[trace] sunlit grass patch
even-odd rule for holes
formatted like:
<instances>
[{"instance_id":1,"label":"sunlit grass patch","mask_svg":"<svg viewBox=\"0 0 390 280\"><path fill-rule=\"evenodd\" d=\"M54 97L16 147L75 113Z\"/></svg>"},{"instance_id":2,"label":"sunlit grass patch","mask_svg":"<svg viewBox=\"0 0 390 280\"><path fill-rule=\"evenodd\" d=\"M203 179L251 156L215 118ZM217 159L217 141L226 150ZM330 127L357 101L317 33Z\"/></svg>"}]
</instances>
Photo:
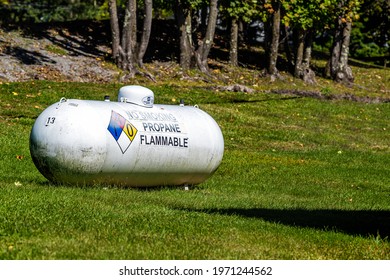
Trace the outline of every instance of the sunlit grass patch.
<instances>
[{"instance_id":1,"label":"sunlit grass patch","mask_svg":"<svg viewBox=\"0 0 390 280\"><path fill-rule=\"evenodd\" d=\"M29 151L29 134L35 119L42 110L62 97L101 100L108 93L114 101L120 85L107 84L55 83L38 81L25 83L0 84L0 153L0 259L389 259L390 208L388 203L390 193L389 168L390 164L388 135L390 115L389 103L370 104L337 100L321 100L308 97L278 95L259 91L251 94L218 91L203 85L194 88L179 84L152 85L157 103L177 104L183 97L188 106L197 104L218 122L224 135L225 149L223 161L214 175L203 183L186 190L181 187L166 187L146 189L120 188L116 186L96 185L91 187L52 185L40 174L33 164Z\"/></svg>"}]
</instances>

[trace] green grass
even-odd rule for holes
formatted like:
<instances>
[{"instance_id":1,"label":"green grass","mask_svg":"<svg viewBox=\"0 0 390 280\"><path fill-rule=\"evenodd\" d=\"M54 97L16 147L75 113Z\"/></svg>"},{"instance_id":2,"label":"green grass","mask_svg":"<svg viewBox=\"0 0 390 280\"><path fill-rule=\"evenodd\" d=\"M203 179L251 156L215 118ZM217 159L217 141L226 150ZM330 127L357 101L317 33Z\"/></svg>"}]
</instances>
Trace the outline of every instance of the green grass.
<instances>
[{"instance_id":1,"label":"green grass","mask_svg":"<svg viewBox=\"0 0 390 280\"><path fill-rule=\"evenodd\" d=\"M255 94L233 93L217 91L201 84L193 87L181 84L165 83L148 85L154 90L156 103L176 103L183 97L187 104L197 104L214 117L221 127L225 138L225 153L221 166L209 180L187 191L180 187L140 189L98 185L92 187L56 186L49 183L38 171L32 163L28 145L29 134L35 119L42 110L62 97L88 99L102 99L107 93L114 99L120 84L106 84L54 83L41 81L24 83L2 83L0 87L0 259L390 259L390 146L390 103L367 104L347 101L328 101L285 95L268 94L261 90Z\"/></svg>"},{"instance_id":2,"label":"green grass","mask_svg":"<svg viewBox=\"0 0 390 280\"><path fill-rule=\"evenodd\" d=\"M54 45L48 45L44 48L48 51L55 54L60 55L67 55L68 53L67 51L62 48L59 47L53 44Z\"/></svg>"}]
</instances>

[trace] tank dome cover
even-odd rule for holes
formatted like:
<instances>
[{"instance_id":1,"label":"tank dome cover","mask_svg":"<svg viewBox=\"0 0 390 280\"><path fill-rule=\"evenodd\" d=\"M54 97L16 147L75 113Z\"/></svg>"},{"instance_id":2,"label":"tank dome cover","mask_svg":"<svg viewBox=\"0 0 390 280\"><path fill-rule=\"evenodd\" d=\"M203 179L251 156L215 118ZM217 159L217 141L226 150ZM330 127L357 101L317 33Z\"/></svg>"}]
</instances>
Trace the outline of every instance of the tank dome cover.
<instances>
[{"instance_id":1,"label":"tank dome cover","mask_svg":"<svg viewBox=\"0 0 390 280\"><path fill-rule=\"evenodd\" d=\"M120 88L118 96L118 102L122 102L129 103L146 107L150 108L153 107L154 101L154 95L153 91L145 87L136 85L130 85L128 86L124 86Z\"/></svg>"}]
</instances>

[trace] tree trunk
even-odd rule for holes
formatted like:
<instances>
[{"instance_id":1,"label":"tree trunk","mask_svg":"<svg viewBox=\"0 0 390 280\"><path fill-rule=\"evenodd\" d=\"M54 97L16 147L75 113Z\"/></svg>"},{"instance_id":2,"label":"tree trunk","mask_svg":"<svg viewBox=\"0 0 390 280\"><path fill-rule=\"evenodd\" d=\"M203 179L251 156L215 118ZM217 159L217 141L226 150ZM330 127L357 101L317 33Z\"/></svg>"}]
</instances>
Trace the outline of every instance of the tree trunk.
<instances>
[{"instance_id":1,"label":"tree trunk","mask_svg":"<svg viewBox=\"0 0 390 280\"><path fill-rule=\"evenodd\" d=\"M135 65L137 64L142 67L144 55L146 51L150 37L152 17L152 8L153 4L152 0L145 0L145 16L142 36L140 44L137 43L137 0L127 0L125 10L122 32L120 32L117 8L116 0L109 0L109 4L110 20L112 36L112 54L116 64L119 68L130 73L124 78L132 77L136 74L139 73Z\"/></svg>"},{"instance_id":2,"label":"tree trunk","mask_svg":"<svg viewBox=\"0 0 390 280\"><path fill-rule=\"evenodd\" d=\"M303 79L305 83L310 84L316 84L317 82L315 78L315 73L310 67L311 57L312 53L313 35L312 30L308 30L306 33L305 39L304 54L303 52L302 68L304 69L303 74Z\"/></svg>"},{"instance_id":3,"label":"tree trunk","mask_svg":"<svg viewBox=\"0 0 390 280\"><path fill-rule=\"evenodd\" d=\"M303 62L302 62L304 66L310 67L311 58L312 52L313 38L313 34L312 30L308 30L306 33L305 40L305 46L303 56Z\"/></svg>"},{"instance_id":4,"label":"tree trunk","mask_svg":"<svg viewBox=\"0 0 390 280\"><path fill-rule=\"evenodd\" d=\"M128 0L130 4L130 28L129 26L130 32L130 45L132 50L133 56L132 58L134 63L137 61L136 53L137 53L137 6L137 0Z\"/></svg>"},{"instance_id":5,"label":"tree trunk","mask_svg":"<svg viewBox=\"0 0 390 280\"><path fill-rule=\"evenodd\" d=\"M331 56L327 64L325 71L325 76L329 77L338 82L349 84L353 83L354 79L351 67L348 64L349 47L352 24L350 21L345 22L345 20L339 19L338 22L338 27L336 30L334 38L334 42L332 47Z\"/></svg>"},{"instance_id":6,"label":"tree trunk","mask_svg":"<svg viewBox=\"0 0 390 280\"><path fill-rule=\"evenodd\" d=\"M117 10L117 5L116 0L109 0L109 4L110 22L112 38L112 56L116 64L118 65L119 61L120 36L120 32L118 19Z\"/></svg>"},{"instance_id":7,"label":"tree trunk","mask_svg":"<svg viewBox=\"0 0 390 280\"><path fill-rule=\"evenodd\" d=\"M271 75L272 79L278 76L277 63L278 54L278 50L280 34L280 22L281 18L280 3L279 1L273 1L272 4L274 12L272 15L271 23L272 27L271 34L271 39L269 51L268 63L268 67L267 71L269 75Z\"/></svg>"},{"instance_id":8,"label":"tree trunk","mask_svg":"<svg viewBox=\"0 0 390 280\"><path fill-rule=\"evenodd\" d=\"M284 49L288 63L288 68L290 72L293 72L294 70L294 57L291 51L291 49L289 43L289 31L287 26L285 26L281 29L281 33L283 38L283 43Z\"/></svg>"},{"instance_id":9,"label":"tree trunk","mask_svg":"<svg viewBox=\"0 0 390 280\"><path fill-rule=\"evenodd\" d=\"M231 21L230 38L230 45L229 60L231 65L236 67L237 65L238 67L238 20L235 18L234 17Z\"/></svg>"},{"instance_id":10,"label":"tree trunk","mask_svg":"<svg viewBox=\"0 0 390 280\"><path fill-rule=\"evenodd\" d=\"M316 83L315 75L314 71L310 67L311 54L312 44L312 38L310 30L307 31L302 29L297 29L295 36L295 42L296 50L295 54L294 73L294 77L298 78L303 79L305 83L312 84Z\"/></svg>"},{"instance_id":11,"label":"tree trunk","mask_svg":"<svg viewBox=\"0 0 390 280\"><path fill-rule=\"evenodd\" d=\"M143 24L143 30L141 39L138 50L137 59L138 65L143 68L143 59L146 52L150 37L152 25L152 22L153 0L144 0L144 8L145 14Z\"/></svg>"},{"instance_id":12,"label":"tree trunk","mask_svg":"<svg viewBox=\"0 0 390 280\"><path fill-rule=\"evenodd\" d=\"M180 32L180 65L184 70L188 70L192 65L193 57L195 60L196 64L201 71L205 73L209 73L208 63L207 59L213 42L218 12L217 5L218 0L211 0L210 3L206 32L203 38L199 38L197 49L192 39L192 31L191 17L192 11L186 0L179 0L176 2L177 6L177 11L176 15Z\"/></svg>"},{"instance_id":13,"label":"tree trunk","mask_svg":"<svg viewBox=\"0 0 390 280\"><path fill-rule=\"evenodd\" d=\"M312 84L316 83L315 75L314 71L310 67L311 54L312 46L312 39L311 32L312 31L308 30L299 29L295 31L296 34L294 35L295 39L294 41L295 49L294 75L294 77L298 78L303 79L305 83Z\"/></svg>"},{"instance_id":14,"label":"tree trunk","mask_svg":"<svg viewBox=\"0 0 390 280\"><path fill-rule=\"evenodd\" d=\"M342 34L340 28L336 28L335 33L333 38L333 42L331 50L331 55L327 63L325 70L325 76L329 78L333 78L333 77L336 72L337 63L338 63L340 56L340 47L342 39Z\"/></svg>"},{"instance_id":15,"label":"tree trunk","mask_svg":"<svg viewBox=\"0 0 390 280\"><path fill-rule=\"evenodd\" d=\"M191 68L192 48L192 34L191 13L191 8L185 5L182 0L177 1L177 9L176 16L178 23L180 34L180 66L183 70L187 70Z\"/></svg>"},{"instance_id":16,"label":"tree trunk","mask_svg":"<svg viewBox=\"0 0 390 280\"><path fill-rule=\"evenodd\" d=\"M305 37L305 33L304 30L299 28L300 29L295 30L294 34L295 50L294 72L294 77L299 78L303 77L303 71L304 71L302 63L303 59L303 55L305 46L304 41Z\"/></svg>"},{"instance_id":17,"label":"tree trunk","mask_svg":"<svg viewBox=\"0 0 390 280\"><path fill-rule=\"evenodd\" d=\"M206 33L203 39L199 41L199 46L195 52L195 56L197 65L201 72L205 73L209 73L208 58L214 38L218 13L218 0L210 0L209 14Z\"/></svg>"},{"instance_id":18,"label":"tree trunk","mask_svg":"<svg viewBox=\"0 0 390 280\"><path fill-rule=\"evenodd\" d=\"M122 52L120 53L121 59L121 63L122 64L118 65L121 69L129 71L132 77L135 73L135 67L134 65L136 61L135 55L136 39L136 0L128 0L125 10L125 15L123 24L121 46Z\"/></svg>"},{"instance_id":19,"label":"tree trunk","mask_svg":"<svg viewBox=\"0 0 390 280\"><path fill-rule=\"evenodd\" d=\"M245 40L245 33L244 28L245 30L244 24L242 20L239 20L238 23L238 41L240 42L244 42Z\"/></svg>"},{"instance_id":20,"label":"tree trunk","mask_svg":"<svg viewBox=\"0 0 390 280\"><path fill-rule=\"evenodd\" d=\"M353 83L354 79L351 68L348 64L349 48L351 31L352 27L352 23L348 21L348 22L343 25L343 40L341 44L340 57L339 62L337 67L337 71L334 78L336 82L342 82L348 84L349 84Z\"/></svg>"}]
</instances>

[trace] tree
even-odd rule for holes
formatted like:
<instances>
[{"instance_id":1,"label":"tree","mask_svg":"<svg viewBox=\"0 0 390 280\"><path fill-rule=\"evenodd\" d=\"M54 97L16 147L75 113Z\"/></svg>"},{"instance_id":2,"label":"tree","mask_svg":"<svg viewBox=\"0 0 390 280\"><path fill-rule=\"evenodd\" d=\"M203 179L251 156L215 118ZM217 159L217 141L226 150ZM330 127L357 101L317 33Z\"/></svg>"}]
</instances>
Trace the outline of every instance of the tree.
<instances>
[{"instance_id":1,"label":"tree","mask_svg":"<svg viewBox=\"0 0 390 280\"><path fill-rule=\"evenodd\" d=\"M390 1L386 0L365 0L362 5L358 15L355 20L351 36L350 50L352 56L365 59L367 58L383 65L386 65L386 56L390 58L390 47L389 49L390 41Z\"/></svg>"},{"instance_id":2,"label":"tree","mask_svg":"<svg viewBox=\"0 0 390 280\"><path fill-rule=\"evenodd\" d=\"M194 35L194 29L192 23L192 16L195 9L200 7L203 1L189 0L177 0L177 6L176 15L180 32L180 65L185 71L192 67L192 61L194 61L197 67L204 73L209 73L208 58L214 38L218 12L218 0L210 0L207 13L207 25L205 31L201 29L199 33Z\"/></svg>"},{"instance_id":3,"label":"tree","mask_svg":"<svg viewBox=\"0 0 390 280\"><path fill-rule=\"evenodd\" d=\"M256 0L249 0L245 1L237 0L231 1L227 0L223 0L221 3L221 13L226 19L229 23L230 28L229 45L229 60L230 64L234 66L238 66L238 44L239 38L238 34L240 22L245 22L247 23L254 19L259 13L261 9L260 3Z\"/></svg>"},{"instance_id":4,"label":"tree","mask_svg":"<svg viewBox=\"0 0 390 280\"><path fill-rule=\"evenodd\" d=\"M218 13L218 0L210 0L210 4L209 9L206 32L203 38L198 38L198 47L195 51L195 56L198 68L204 73L209 73L208 61L208 57L213 43L215 32Z\"/></svg>"},{"instance_id":5,"label":"tree","mask_svg":"<svg viewBox=\"0 0 390 280\"><path fill-rule=\"evenodd\" d=\"M294 67L292 72L295 77L303 79L306 83L315 84L315 73L310 67L311 54L312 52L313 37L318 29L323 29L326 25L329 16L329 11L331 11L334 4L331 0L298 0L294 1L283 1L283 17L282 21L286 29L292 30L293 36L294 56L289 57L289 63ZM288 37L285 41L288 42Z\"/></svg>"},{"instance_id":6,"label":"tree","mask_svg":"<svg viewBox=\"0 0 390 280\"><path fill-rule=\"evenodd\" d=\"M104 5L105 0L27 0L0 0L1 5L7 4L5 15L0 15L5 22L21 24L23 22L51 22L55 21L60 22L74 20L97 18L101 15L100 7Z\"/></svg>"},{"instance_id":7,"label":"tree","mask_svg":"<svg viewBox=\"0 0 390 280\"><path fill-rule=\"evenodd\" d=\"M191 68L192 62L192 49L193 45L192 34L192 8L191 3L185 0L178 0L176 7L176 18L178 23L180 35L179 34L180 40L180 58L179 62L182 69L187 70Z\"/></svg>"},{"instance_id":8,"label":"tree","mask_svg":"<svg viewBox=\"0 0 390 280\"><path fill-rule=\"evenodd\" d=\"M144 21L141 40L138 44L137 39L137 0L128 0L126 3L122 30L120 30L117 2L116 0L109 0L109 5L110 21L112 37L112 54L117 66L121 69L129 72L129 77L133 77L138 71L136 65L143 67L143 58L149 42L152 22L152 10L153 4L152 0L144 0Z\"/></svg>"},{"instance_id":9,"label":"tree","mask_svg":"<svg viewBox=\"0 0 390 280\"><path fill-rule=\"evenodd\" d=\"M277 63L279 47L280 32L281 14L281 4L279 0L273 0L269 3L266 3L264 6L268 11L270 15L268 21L268 25L266 37L267 68L267 72L271 77L272 80L280 76L277 67Z\"/></svg>"},{"instance_id":10,"label":"tree","mask_svg":"<svg viewBox=\"0 0 390 280\"><path fill-rule=\"evenodd\" d=\"M354 79L351 67L348 64L349 48L351 31L352 27L352 19L356 14L359 8L359 0L341 0L338 4L338 13L336 13L337 20L336 22L332 48L331 55L326 67L326 74L334 80L338 82L349 84L353 83Z\"/></svg>"},{"instance_id":11,"label":"tree","mask_svg":"<svg viewBox=\"0 0 390 280\"><path fill-rule=\"evenodd\" d=\"M152 23L153 13L152 15L153 7L153 0L144 0L144 18L143 23L142 36L139 45L137 56L137 62L140 67L143 67L143 59L147 49L149 42L151 33Z\"/></svg>"}]
</instances>

